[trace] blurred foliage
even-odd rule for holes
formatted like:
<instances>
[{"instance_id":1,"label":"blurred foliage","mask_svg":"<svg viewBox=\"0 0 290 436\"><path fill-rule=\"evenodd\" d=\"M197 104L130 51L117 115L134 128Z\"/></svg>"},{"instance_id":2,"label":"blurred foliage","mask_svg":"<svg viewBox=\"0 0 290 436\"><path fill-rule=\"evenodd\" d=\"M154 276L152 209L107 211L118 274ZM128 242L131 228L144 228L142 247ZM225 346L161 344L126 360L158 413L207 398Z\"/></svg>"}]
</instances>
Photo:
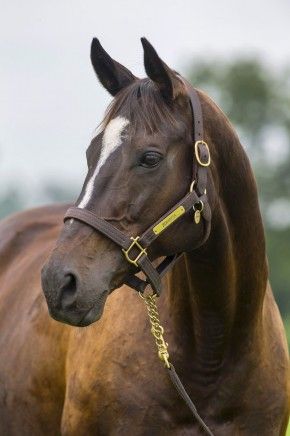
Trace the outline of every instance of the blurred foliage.
<instances>
[{"instance_id":1,"label":"blurred foliage","mask_svg":"<svg viewBox=\"0 0 290 436\"><path fill-rule=\"evenodd\" d=\"M48 203L55 202L71 202L75 201L76 197L75 189L71 187L67 186L60 186L59 184L47 183L43 188L43 198L44 196L46 202Z\"/></svg>"},{"instance_id":2,"label":"blurred foliage","mask_svg":"<svg viewBox=\"0 0 290 436\"><path fill-rule=\"evenodd\" d=\"M208 60L200 59L194 63L190 70L190 80L193 85L208 92L228 116L239 133L253 164L257 180L266 234L267 247L270 269L270 279L276 298L284 319L290 343L290 171L290 67L272 69L257 57L242 57L229 61L214 59Z\"/></svg>"},{"instance_id":3,"label":"blurred foliage","mask_svg":"<svg viewBox=\"0 0 290 436\"><path fill-rule=\"evenodd\" d=\"M11 214L24 208L25 206L25 202L23 197L17 188L9 188L0 198L0 219L1 219Z\"/></svg>"},{"instance_id":4,"label":"blurred foliage","mask_svg":"<svg viewBox=\"0 0 290 436\"><path fill-rule=\"evenodd\" d=\"M272 126L278 127L281 126L290 134L290 115L289 111L290 99L290 70L286 68L278 72L270 69L267 65L257 58L242 57L229 62L217 60L205 61L201 60L197 61L191 69L191 82L196 86L206 90L215 98L235 126L246 135L249 142L259 148L259 144L263 137L264 132Z\"/></svg>"},{"instance_id":5,"label":"blurred foliage","mask_svg":"<svg viewBox=\"0 0 290 436\"><path fill-rule=\"evenodd\" d=\"M33 196L22 186L15 186L10 187L5 191L0 194L0 219L29 207L52 203L61 202L71 203L75 201L79 187L62 185L60 183L48 182L37 188L33 194Z\"/></svg>"},{"instance_id":6,"label":"blurred foliage","mask_svg":"<svg viewBox=\"0 0 290 436\"><path fill-rule=\"evenodd\" d=\"M194 86L204 89L220 106L230 119L239 133L243 143L246 147L254 167L260 194L260 201L264 220L270 269L270 279L278 303L283 316L290 341L290 194L290 67L274 69L258 58L241 57L228 61L217 59L206 60L202 59L195 60L193 66L189 68L189 76ZM56 201L70 201L75 197L76 187L63 186L58 183L47 183L41 189L36 202L48 203ZM0 218L28 206L24 199L28 197L16 188L10 188L0 198Z\"/></svg>"}]
</instances>

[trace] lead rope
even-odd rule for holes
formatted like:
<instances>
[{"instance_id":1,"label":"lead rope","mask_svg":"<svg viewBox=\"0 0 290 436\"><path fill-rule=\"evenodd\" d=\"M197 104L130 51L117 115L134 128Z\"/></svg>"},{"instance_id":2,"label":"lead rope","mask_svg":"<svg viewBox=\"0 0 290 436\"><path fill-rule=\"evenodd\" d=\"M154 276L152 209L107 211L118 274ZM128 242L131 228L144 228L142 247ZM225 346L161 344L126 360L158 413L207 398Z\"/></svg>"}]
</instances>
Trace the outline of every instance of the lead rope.
<instances>
[{"instance_id":1,"label":"lead rope","mask_svg":"<svg viewBox=\"0 0 290 436\"><path fill-rule=\"evenodd\" d=\"M156 303L157 294L151 294L147 296L144 296L139 292L140 297L144 300L148 313L149 319L151 326L151 332L155 340L156 345L158 350L158 355L159 359L163 362L169 374L171 380L177 391L182 398L185 402L191 411L194 417L198 422L203 430L210 436L214 436L210 429L205 423L198 413L196 408L194 404L187 393L179 377L178 376L172 363L169 362L169 358L168 345L165 341L163 336L164 330L160 322L158 309Z\"/></svg>"}]
</instances>

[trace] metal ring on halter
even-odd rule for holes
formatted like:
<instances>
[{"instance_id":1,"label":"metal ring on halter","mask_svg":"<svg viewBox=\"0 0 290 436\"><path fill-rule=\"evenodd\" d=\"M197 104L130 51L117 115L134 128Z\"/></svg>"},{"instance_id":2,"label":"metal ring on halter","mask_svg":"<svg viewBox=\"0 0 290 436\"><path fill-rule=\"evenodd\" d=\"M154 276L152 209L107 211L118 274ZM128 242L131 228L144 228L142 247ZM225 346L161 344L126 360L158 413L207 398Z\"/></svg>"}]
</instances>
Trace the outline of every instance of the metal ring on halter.
<instances>
[{"instance_id":1,"label":"metal ring on halter","mask_svg":"<svg viewBox=\"0 0 290 436\"><path fill-rule=\"evenodd\" d=\"M196 182L196 180L193 180L190 186L190 190L189 191L190 193L193 192L193 189Z\"/></svg>"},{"instance_id":2,"label":"metal ring on halter","mask_svg":"<svg viewBox=\"0 0 290 436\"><path fill-rule=\"evenodd\" d=\"M150 297L154 298L159 296L154 292L151 294L145 295L139 291L138 293L140 297L144 300L146 300L146 298Z\"/></svg>"},{"instance_id":3,"label":"metal ring on halter","mask_svg":"<svg viewBox=\"0 0 290 436\"><path fill-rule=\"evenodd\" d=\"M196 181L197 180L193 180L190 186L190 190L189 191L190 193L193 192L193 189L195 185ZM206 187L204 190L204 193L206 196L207 192Z\"/></svg>"},{"instance_id":4,"label":"metal ring on halter","mask_svg":"<svg viewBox=\"0 0 290 436\"><path fill-rule=\"evenodd\" d=\"M204 204L202 200L200 200L194 204L193 209L194 211L199 210L197 211L202 212L204 208ZM198 205L200 205L200 207L195 207Z\"/></svg>"}]
</instances>

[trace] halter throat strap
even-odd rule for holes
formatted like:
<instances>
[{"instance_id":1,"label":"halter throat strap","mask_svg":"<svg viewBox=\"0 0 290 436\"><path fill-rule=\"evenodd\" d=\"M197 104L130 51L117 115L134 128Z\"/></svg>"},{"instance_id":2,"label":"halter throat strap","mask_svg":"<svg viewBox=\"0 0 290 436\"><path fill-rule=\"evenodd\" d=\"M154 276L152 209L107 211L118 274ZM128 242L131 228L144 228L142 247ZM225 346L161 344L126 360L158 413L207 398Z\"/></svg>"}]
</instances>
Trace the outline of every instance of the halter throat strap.
<instances>
[{"instance_id":1,"label":"halter throat strap","mask_svg":"<svg viewBox=\"0 0 290 436\"><path fill-rule=\"evenodd\" d=\"M197 92L185 79L181 78L185 85L190 101L194 123L193 127L194 153L195 158L193 163L192 180L189 192L176 204L153 224L140 236L135 237L126 235L104 218L99 217L90 210L77 207L72 207L68 209L64 217L64 221L74 218L88 225L98 231L121 247L123 253L127 261L136 267L136 272L128 276L125 283L137 291L143 293L146 287L150 284L155 293L159 296L162 289L162 284L161 279L183 253L178 253L174 255L165 257L155 268L147 255L147 248L166 230L174 223L187 213L193 210L195 223L198 225L201 219L204 227L202 239L198 245L202 245L206 240L210 232L211 216L211 212L206 191L207 181L207 171L210 164L210 154L208 146L204 140L203 131L203 121L202 110L200 100ZM144 274L146 279L144 280L135 275L141 270Z\"/></svg>"}]
</instances>

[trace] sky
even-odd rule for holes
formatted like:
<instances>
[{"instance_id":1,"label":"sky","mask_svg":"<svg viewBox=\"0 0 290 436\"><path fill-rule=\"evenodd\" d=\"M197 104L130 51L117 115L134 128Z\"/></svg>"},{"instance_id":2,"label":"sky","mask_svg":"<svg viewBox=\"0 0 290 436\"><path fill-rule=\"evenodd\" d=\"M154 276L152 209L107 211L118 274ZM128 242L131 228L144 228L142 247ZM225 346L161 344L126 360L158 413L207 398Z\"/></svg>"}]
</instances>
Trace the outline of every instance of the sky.
<instances>
[{"instance_id":1,"label":"sky","mask_svg":"<svg viewBox=\"0 0 290 436\"><path fill-rule=\"evenodd\" d=\"M98 82L90 64L89 51L92 38L96 35L111 56L125 65L136 75L144 76L142 47L139 38L146 35L165 62L185 76L193 59L198 56L232 58L241 53L249 53L263 57L273 69L290 62L290 0L239 0L235 1L191 0L130 0L108 1L52 0L48 1L30 0L1 0L0 36L0 191L12 186L21 186L33 204L36 200L39 188L43 183L59 181L63 186L79 186L79 191L86 172L85 151L94 130L102 118L103 113L111 98Z\"/></svg>"}]
</instances>

